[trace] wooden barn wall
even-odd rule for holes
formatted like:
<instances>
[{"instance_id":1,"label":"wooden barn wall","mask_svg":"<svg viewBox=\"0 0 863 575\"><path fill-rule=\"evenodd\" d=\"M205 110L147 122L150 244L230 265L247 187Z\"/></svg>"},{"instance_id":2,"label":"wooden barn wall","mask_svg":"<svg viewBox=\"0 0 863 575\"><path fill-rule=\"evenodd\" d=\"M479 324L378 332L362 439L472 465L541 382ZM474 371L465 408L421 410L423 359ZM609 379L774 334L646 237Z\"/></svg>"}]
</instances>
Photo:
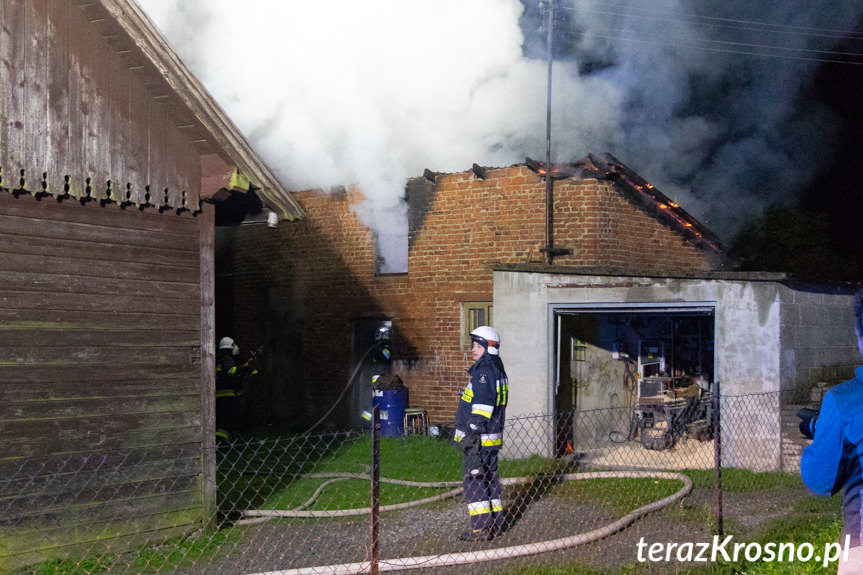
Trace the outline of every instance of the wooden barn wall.
<instances>
[{"instance_id":1,"label":"wooden barn wall","mask_svg":"<svg viewBox=\"0 0 863 575\"><path fill-rule=\"evenodd\" d=\"M75 200L59 201L0 190L0 361L0 472L4 513L0 522L0 572L5 561L20 563L34 547L48 547L83 541L92 546L97 538L133 536L158 530L187 530L201 525L202 481L201 262L199 255L203 218L163 214Z\"/></svg>"},{"instance_id":2,"label":"wooden barn wall","mask_svg":"<svg viewBox=\"0 0 863 575\"><path fill-rule=\"evenodd\" d=\"M214 508L211 429L212 425L212 206L200 206L201 155L215 153L163 78L143 60L142 54L106 15L99 3L88 0L0 0L0 389L0 562L0 570L79 547L91 553L100 546L117 550L118 543L198 529Z\"/></svg>"},{"instance_id":3,"label":"wooden barn wall","mask_svg":"<svg viewBox=\"0 0 863 575\"><path fill-rule=\"evenodd\" d=\"M106 19L98 4L88 0L3 0L0 4L0 179L2 187L80 198L88 195L96 199L145 205L197 208L199 202L201 177L200 156L207 144L197 133L201 128L177 102L163 77L153 73L136 47Z\"/></svg>"}]
</instances>

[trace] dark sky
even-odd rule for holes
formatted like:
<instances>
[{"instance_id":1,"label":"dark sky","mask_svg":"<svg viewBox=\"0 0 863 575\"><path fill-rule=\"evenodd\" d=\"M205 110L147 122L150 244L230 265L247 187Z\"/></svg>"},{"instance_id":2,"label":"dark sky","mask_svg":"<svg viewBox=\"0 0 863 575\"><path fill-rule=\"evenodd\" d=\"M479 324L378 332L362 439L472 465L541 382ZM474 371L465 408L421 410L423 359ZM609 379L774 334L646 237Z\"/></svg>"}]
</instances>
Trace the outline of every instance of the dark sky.
<instances>
[{"instance_id":1,"label":"dark sky","mask_svg":"<svg viewBox=\"0 0 863 575\"><path fill-rule=\"evenodd\" d=\"M816 99L826 105L839 120L840 127L835 139L836 153L832 160L824 165L813 184L807 187L801 195L801 204L806 209L827 214L833 240L837 251L848 255L856 264L863 280L863 213L863 65L855 66L829 63L820 67L812 87ZM860 51L863 42L845 43L838 48ZM863 26L858 26L859 31L863 32Z\"/></svg>"},{"instance_id":2,"label":"dark sky","mask_svg":"<svg viewBox=\"0 0 863 575\"><path fill-rule=\"evenodd\" d=\"M863 212L863 192L859 184L863 170L863 22L863 3L831 0L821 2L716 0L644 2L640 0L557 2L554 43L556 62L572 62L583 77L612 78L625 92L618 138L595 139L596 145L612 147L591 152L609 151L682 204L731 245L742 224L757 220L766 208L795 206L826 215L833 250L858 262L863 271L863 250L858 221ZM526 53L535 58L545 58L546 35L543 11L535 0L522 0L525 10L521 21ZM578 106L576 101L558 100L553 103L553 117L568 106Z\"/></svg>"}]
</instances>

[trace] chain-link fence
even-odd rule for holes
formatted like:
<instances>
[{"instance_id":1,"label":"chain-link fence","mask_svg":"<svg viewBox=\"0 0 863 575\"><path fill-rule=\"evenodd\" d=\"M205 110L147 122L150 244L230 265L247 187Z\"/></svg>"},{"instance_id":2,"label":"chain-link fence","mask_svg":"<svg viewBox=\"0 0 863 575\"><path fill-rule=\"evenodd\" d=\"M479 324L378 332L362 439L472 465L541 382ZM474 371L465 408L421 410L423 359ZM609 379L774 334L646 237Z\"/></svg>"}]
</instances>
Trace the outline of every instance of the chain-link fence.
<instances>
[{"instance_id":1,"label":"chain-link fence","mask_svg":"<svg viewBox=\"0 0 863 575\"><path fill-rule=\"evenodd\" d=\"M0 572L49 574L94 573L357 573L409 569L422 573L516 573L584 572L613 573L649 566L652 572L674 572L702 565L670 552L659 561L650 559L650 545L671 542L693 546L731 535L738 541L834 541L842 524L837 500L811 497L799 478L799 456L805 442L797 428L796 409L779 392L714 400L709 395L690 401L509 419L499 464L503 487L504 526L491 541L461 541L458 535L469 529L469 514L462 489L462 451L448 440L448 426L410 422L410 434L375 438L371 431L247 437L216 446L216 486L206 486L203 457L190 446L4 461L0 487ZM747 570L747 557L726 559L721 555L710 562L712 569Z\"/></svg>"}]
</instances>

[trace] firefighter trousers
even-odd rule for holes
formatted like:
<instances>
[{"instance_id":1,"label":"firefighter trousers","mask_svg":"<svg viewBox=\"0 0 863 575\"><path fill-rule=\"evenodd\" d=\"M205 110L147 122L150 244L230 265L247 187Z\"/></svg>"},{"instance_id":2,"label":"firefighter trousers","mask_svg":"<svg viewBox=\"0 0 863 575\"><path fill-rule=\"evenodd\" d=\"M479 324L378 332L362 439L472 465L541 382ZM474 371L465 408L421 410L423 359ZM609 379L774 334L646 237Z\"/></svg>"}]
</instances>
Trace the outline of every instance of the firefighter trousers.
<instances>
[{"instance_id":1,"label":"firefighter trousers","mask_svg":"<svg viewBox=\"0 0 863 575\"><path fill-rule=\"evenodd\" d=\"M463 484L465 497L470 518L471 529L477 531L488 529L495 533L500 532L504 522L504 515L502 501L502 491L498 468L498 449L491 450L481 449L480 454L482 465L478 474L472 475L466 463L463 470L464 476Z\"/></svg>"}]
</instances>

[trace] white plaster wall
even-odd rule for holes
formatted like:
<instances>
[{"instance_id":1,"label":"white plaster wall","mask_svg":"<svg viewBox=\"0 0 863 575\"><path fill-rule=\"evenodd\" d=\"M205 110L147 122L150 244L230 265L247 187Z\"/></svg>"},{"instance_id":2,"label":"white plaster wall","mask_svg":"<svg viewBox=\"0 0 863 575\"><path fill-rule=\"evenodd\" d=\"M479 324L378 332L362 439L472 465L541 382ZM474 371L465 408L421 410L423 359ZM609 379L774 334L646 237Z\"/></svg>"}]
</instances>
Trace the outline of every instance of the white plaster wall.
<instances>
[{"instance_id":1,"label":"white plaster wall","mask_svg":"<svg viewBox=\"0 0 863 575\"><path fill-rule=\"evenodd\" d=\"M501 455L508 458L520 458L535 454L551 457L553 450L553 397L549 385L549 353L546 285L548 281L545 275L495 272L494 291L494 302L495 326L501 337L501 353L510 383L504 443Z\"/></svg>"},{"instance_id":2,"label":"white plaster wall","mask_svg":"<svg viewBox=\"0 0 863 575\"><path fill-rule=\"evenodd\" d=\"M502 353L510 380L509 421L503 456L520 457L532 454L550 456L553 451L553 422L551 417L535 418L540 414L552 415L552 330L549 324L549 308L555 304L613 303L637 305L648 303L712 303L715 307L716 375L722 386L724 396L736 396L732 404L723 404L723 464L760 470L780 468L781 431L778 395L774 393L780 389L780 286L776 282L593 276L495 271L495 327L500 331L503 342Z\"/></svg>"},{"instance_id":3,"label":"white plaster wall","mask_svg":"<svg viewBox=\"0 0 863 575\"><path fill-rule=\"evenodd\" d=\"M854 370L861 361L854 332L853 295L846 295L799 289L783 288L783 302L781 322L782 351L781 356L781 378L782 388L791 392L790 401L805 402L808 397L808 389L822 381L831 386L853 377Z\"/></svg>"}]
</instances>

